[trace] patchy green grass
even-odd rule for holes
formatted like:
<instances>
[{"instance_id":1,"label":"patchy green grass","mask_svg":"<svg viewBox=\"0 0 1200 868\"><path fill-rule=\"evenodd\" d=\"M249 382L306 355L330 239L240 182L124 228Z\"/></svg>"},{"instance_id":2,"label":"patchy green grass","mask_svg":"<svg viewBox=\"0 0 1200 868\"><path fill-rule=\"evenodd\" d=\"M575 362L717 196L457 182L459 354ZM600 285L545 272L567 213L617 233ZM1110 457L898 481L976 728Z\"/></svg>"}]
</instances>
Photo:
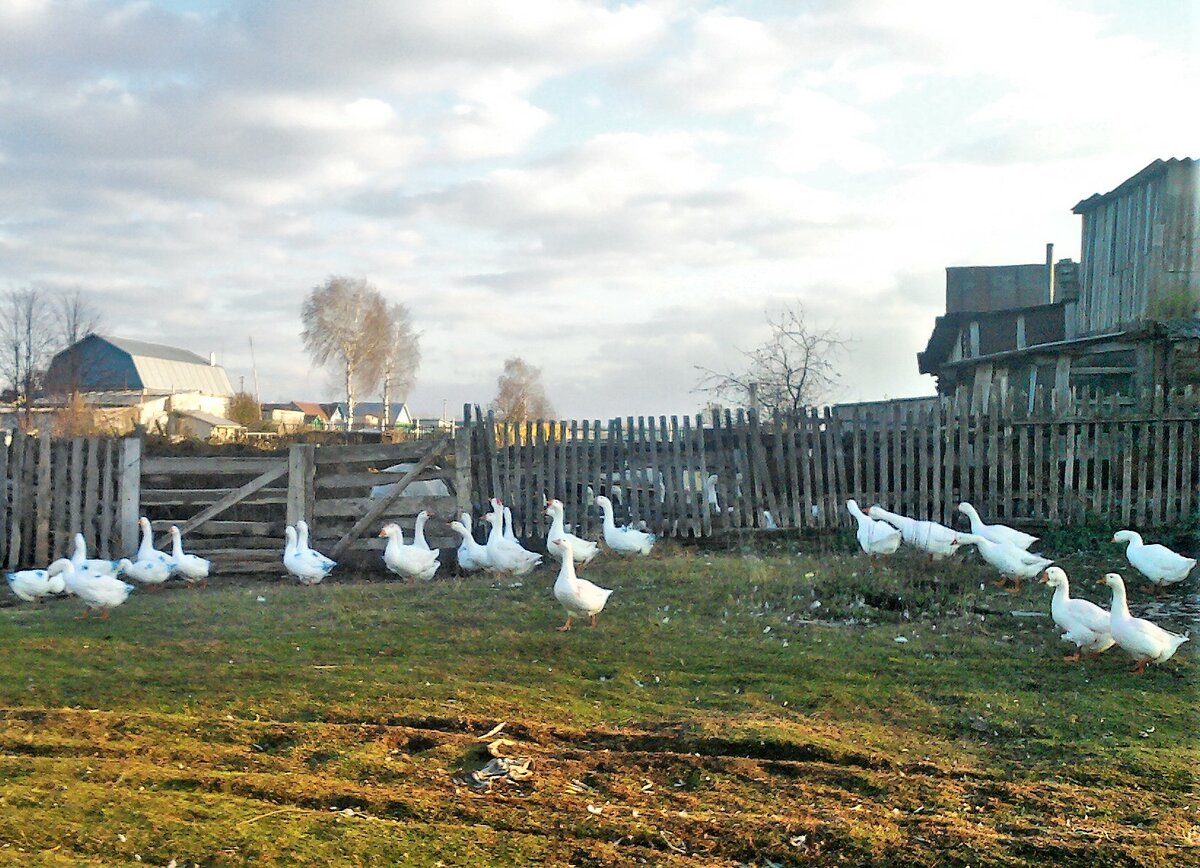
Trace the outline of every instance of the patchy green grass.
<instances>
[{"instance_id":1,"label":"patchy green grass","mask_svg":"<svg viewBox=\"0 0 1200 868\"><path fill-rule=\"evenodd\" d=\"M678 549L648 561L598 561L587 577L617 590L597 627L556 633L563 615L551 596L552 572L540 571L519 584L478 578L417 586L347 579L308 589L283 581L228 581L203 591L138 592L106 622L72 620L81 608L73 601L0 609L0 863L61 865L294 863L301 864L775 864L1175 866L1195 860L1199 843L1193 773L1199 762L1195 648L1137 679L1118 650L1093 663L1070 665L1048 617L1016 617L1009 610L1047 611L1049 593L1037 586L1014 597L991 588L986 568L956 563L933 568L909 555L872 574L863 559L836 552L800 557L787 543L765 556ZM533 756L533 780L478 794L454 779L487 760L478 737L503 720L511 753ZM1098 599L1100 589L1081 580L1076 593Z\"/></svg>"}]
</instances>

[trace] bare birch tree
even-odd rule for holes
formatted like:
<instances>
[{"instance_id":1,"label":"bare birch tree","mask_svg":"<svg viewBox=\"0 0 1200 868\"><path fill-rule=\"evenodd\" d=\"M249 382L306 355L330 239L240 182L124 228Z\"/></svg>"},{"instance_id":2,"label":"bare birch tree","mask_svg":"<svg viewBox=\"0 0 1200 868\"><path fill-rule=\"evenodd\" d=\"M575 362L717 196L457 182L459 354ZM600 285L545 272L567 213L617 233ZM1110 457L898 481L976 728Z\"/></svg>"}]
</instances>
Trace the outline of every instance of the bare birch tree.
<instances>
[{"instance_id":1,"label":"bare birch tree","mask_svg":"<svg viewBox=\"0 0 1200 868\"><path fill-rule=\"evenodd\" d=\"M28 421L33 396L38 388L54 343L53 327L42 292L36 288L11 289L0 304L0 340L2 344L0 355L0 370L18 408L23 409Z\"/></svg>"},{"instance_id":2,"label":"bare birch tree","mask_svg":"<svg viewBox=\"0 0 1200 868\"><path fill-rule=\"evenodd\" d=\"M746 406L757 407L767 413L775 412L795 413L828 397L840 377L836 370L835 361L848 342L831 328L816 328L808 322L803 305L797 302L787 306L777 315L766 315L771 334L764 343L752 350L740 350L746 366L739 372L722 372L695 365L700 377L693 390Z\"/></svg>"},{"instance_id":3,"label":"bare birch tree","mask_svg":"<svg viewBox=\"0 0 1200 868\"><path fill-rule=\"evenodd\" d=\"M382 366L382 392L383 410L382 427L388 427L391 423L391 399L394 394L404 400L415 383L421 360L421 352L419 344L419 335L413 328L409 308L401 303L392 303L387 310L389 335Z\"/></svg>"},{"instance_id":4,"label":"bare birch tree","mask_svg":"<svg viewBox=\"0 0 1200 868\"><path fill-rule=\"evenodd\" d=\"M62 349L69 349L81 340L97 332L102 321L100 312L79 289L64 291L56 297L53 307L54 342ZM77 353L69 353L65 359L66 371L57 373L53 384L47 383L47 389L65 393L78 392L81 381L81 359Z\"/></svg>"},{"instance_id":5,"label":"bare birch tree","mask_svg":"<svg viewBox=\"0 0 1200 868\"><path fill-rule=\"evenodd\" d=\"M548 419L554 417L555 411L546 394L541 375L541 369L531 365L518 356L505 360L503 371L498 378L498 392L490 407L500 421L517 422L533 419Z\"/></svg>"},{"instance_id":6,"label":"bare birch tree","mask_svg":"<svg viewBox=\"0 0 1200 868\"><path fill-rule=\"evenodd\" d=\"M378 288L364 279L332 276L322 285L314 288L306 299L302 309L302 340L315 365L334 366L341 376L345 391L347 407L347 431L353 426L356 388L368 392L377 385L383 369L389 334L387 306Z\"/></svg>"}]
</instances>

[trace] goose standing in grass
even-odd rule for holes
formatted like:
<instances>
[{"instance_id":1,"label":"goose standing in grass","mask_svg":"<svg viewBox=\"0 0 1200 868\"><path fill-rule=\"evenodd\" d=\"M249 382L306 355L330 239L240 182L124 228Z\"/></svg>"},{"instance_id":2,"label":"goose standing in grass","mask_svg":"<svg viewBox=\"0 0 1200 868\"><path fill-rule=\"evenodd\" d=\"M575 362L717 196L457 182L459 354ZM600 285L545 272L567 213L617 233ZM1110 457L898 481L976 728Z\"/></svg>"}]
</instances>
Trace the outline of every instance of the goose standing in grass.
<instances>
[{"instance_id":1,"label":"goose standing in grass","mask_svg":"<svg viewBox=\"0 0 1200 868\"><path fill-rule=\"evenodd\" d=\"M502 506L503 528L503 536L506 541L517 546L521 546L520 540L515 536L512 512L509 506Z\"/></svg>"},{"instance_id":2,"label":"goose standing in grass","mask_svg":"<svg viewBox=\"0 0 1200 868\"><path fill-rule=\"evenodd\" d=\"M545 513L552 521L547 537L547 551L561 562L567 550L558 543L564 539L569 545L577 566L580 570L589 563L598 555L600 550L598 544L568 533L564 526L564 504L555 498L546 503Z\"/></svg>"},{"instance_id":3,"label":"goose standing in grass","mask_svg":"<svg viewBox=\"0 0 1200 868\"><path fill-rule=\"evenodd\" d=\"M199 582L202 587L207 587L212 562L194 554L183 552L181 534L177 526L173 525L169 528L172 539L172 555L176 572L186 580L189 588L194 587L194 583Z\"/></svg>"},{"instance_id":4,"label":"goose standing in grass","mask_svg":"<svg viewBox=\"0 0 1200 868\"><path fill-rule=\"evenodd\" d=\"M904 543L928 553L931 560L940 560L953 555L961 544L955 531L935 522L913 519L887 511L878 505L872 505L867 513L870 518L884 521L900 530Z\"/></svg>"},{"instance_id":5,"label":"goose standing in grass","mask_svg":"<svg viewBox=\"0 0 1200 868\"><path fill-rule=\"evenodd\" d=\"M656 541L656 535L627 527L619 527L615 525L612 503L608 497L602 495L595 498L595 503L603 510L603 529L604 541L608 548L620 555L649 555Z\"/></svg>"},{"instance_id":6,"label":"goose standing in grass","mask_svg":"<svg viewBox=\"0 0 1200 868\"><path fill-rule=\"evenodd\" d=\"M958 510L967 516L970 522L972 534L984 537L995 543L1006 543L1027 551L1038 538L1010 527L998 524L985 524L972 504L964 501L959 504Z\"/></svg>"},{"instance_id":7,"label":"goose standing in grass","mask_svg":"<svg viewBox=\"0 0 1200 868\"><path fill-rule=\"evenodd\" d=\"M412 545L418 549L422 549L427 551L431 550L426 538L424 529L429 519L433 517L433 513L429 510L422 510L415 517L414 537Z\"/></svg>"},{"instance_id":8,"label":"goose standing in grass","mask_svg":"<svg viewBox=\"0 0 1200 868\"><path fill-rule=\"evenodd\" d=\"M1145 544L1140 534L1130 530L1122 530L1113 535L1112 543L1127 542L1126 555L1128 562L1151 582L1147 588L1157 595L1165 586L1183 581L1195 566L1198 561L1183 556L1160 544Z\"/></svg>"},{"instance_id":9,"label":"goose standing in grass","mask_svg":"<svg viewBox=\"0 0 1200 868\"><path fill-rule=\"evenodd\" d=\"M457 550L457 561L461 570L465 572L472 572L491 568L491 562L486 548L475 540L468 525L461 521L452 521L449 527L463 539ZM463 513L461 518L467 522L471 519L469 514Z\"/></svg>"},{"instance_id":10,"label":"goose standing in grass","mask_svg":"<svg viewBox=\"0 0 1200 868\"><path fill-rule=\"evenodd\" d=\"M1077 646L1075 653L1064 657L1065 661L1078 662L1085 651L1092 657L1097 657L1115 644L1111 631L1111 620L1108 612L1088 600L1070 597L1068 576L1062 569L1056 566L1049 566L1045 571L1041 581L1054 589L1051 604L1051 614L1056 625L1063 630L1062 640L1072 642Z\"/></svg>"},{"instance_id":11,"label":"goose standing in grass","mask_svg":"<svg viewBox=\"0 0 1200 868\"><path fill-rule=\"evenodd\" d=\"M296 522L297 546L298 551L307 552L309 557L319 564L326 568L327 573L336 567L336 562L321 553L309 545L309 528L305 520L301 519Z\"/></svg>"},{"instance_id":12,"label":"goose standing in grass","mask_svg":"<svg viewBox=\"0 0 1200 868\"><path fill-rule=\"evenodd\" d=\"M845 505L858 524L857 539L861 549L870 556L872 565L878 556L892 554L899 549L902 538L902 532L887 522L874 519L862 512L856 500L850 498Z\"/></svg>"},{"instance_id":13,"label":"goose standing in grass","mask_svg":"<svg viewBox=\"0 0 1200 868\"><path fill-rule=\"evenodd\" d=\"M1054 562L1052 560L1026 551L1014 545L1006 543L996 543L985 537L972 534L959 534L958 539L961 545L975 545L983 559L998 571L1002 579L993 583L1011 593L1020 592L1022 580L1035 578ZM1010 585L1010 579L1014 584Z\"/></svg>"},{"instance_id":14,"label":"goose standing in grass","mask_svg":"<svg viewBox=\"0 0 1200 868\"><path fill-rule=\"evenodd\" d=\"M141 542L134 562L141 562L153 559L159 560L166 565L169 575L174 569L174 562L170 555L158 550L154 546L151 522L148 518L143 516L138 521L141 532Z\"/></svg>"},{"instance_id":15,"label":"goose standing in grass","mask_svg":"<svg viewBox=\"0 0 1200 868\"><path fill-rule=\"evenodd\" d=\"M491 526L486 546L489 560L496 571L514 576L526 575L542 562L542 556L525 549L518 543L513 543L504 537L503 528L503 512L494 511L485 515L485 519Z\"/></svg>"},{"instance_id":16,"label":"goose standing in grass","mask_svg":"<svg viewBox=\"0 0 1200 868\"><path fill-rule=\"evenodd\" d=\"M288 572L295 576L303 585L317 585L333 570L332 562L326 563L315 558L310 550L299 548L297 530L290 525L285 528L285 537L286 541L283 556L283 563Z\"/></svg>"},{"instance_id":17,"label":"goose standing in grass","mask_svg":"<svg viewBox=\"0 0 1200 868\"><path fill-rule=\"evenodd\" d=\"M86 541L82 533L75 533L74 538L74 550L70 559L77 569L85 567L101 574L116 574L119 568L119 560L88 558L87 546Z\"/></svg>"},{"instance_id":18,"label":"goose standing in grass","mask_svg":"<svg viewBox=\"0 0 1200 868\"><path fill-rule=\"evenodd\" d=\"M65 590L81 599L87 607L79 618L86 618L91 610L100 609L102 618L107 619L109 610L123 604L131 592L135 591L135 586L110 575L97 573L87 569L77 570L72 562L65 557L51 564L47 571L52 575L62 575Z\"/></svg>"},{"instance_id":19,"label":"goose standing in grass","mask_svg":"<svg viewBox=\"0 0 1200 868\"><path fill-rule=\"evenodd\" d=\"M573 618L589 618L591 626L595 627L597 615L602 611L613 591L602 588L587 580L578 578L575 571L574 558L571 542L563 537L554 541L564 552L560 569L553 589L555 597L568 613L565 624L557 629L561 632L570 630Z\"/></svg>"},{"instance_id":20,"label":"goose standing in grass","mask_svg":"<svg viewBox=\"0 0 1200 868\"><path fill-rule=\"evenodd\" d=\"M154 591L159 590L171 576L172 570L164 560L153 557L132 561L126 557L119 561L118 572L122 575L127 576L140 584L147 586L147 590Z\"/></svg>"},{"instance_id":21,"label":"goose standing in grass","mask_svg":"<svg viewBox=\"0 0 1200 868\"><path fill-rule=\"evenodd\" d=\"M28 570L6 572L6 578L9 586L13 593L20 599L27 602L39 602L45 597L63 593L65 589L65 582L61 575L51 575L47 569L30 569Z\"/></svg>"},{"instance_id":22,"label":"goose standing in grass","mask_svg":"<svg viewBox=\"0 0 1200 868\"><path fill-rule=\"evenodd\" d=\"M1115 573L1108 573L1098 583L1108 585L1112 591L1111 618L1111 634L1116 643L1136 661L1131 673L1139 675L1143 674L1148 663L1164 663L1174 655L1180 645L1189 640L1188 636L1171 633L1146 620L1132 617L1128 609L1125 586L1122 577Z\"/></svg>"},{"instance_id":23,"label":"goose standing in grass","mask_svg":"<svg viewBox=\"0 0 1200 868\"><path fill-rule=\"evenodd\" d=\"M431 580L440 566L439 551L405 544L402 530L397 523L388 523L378 535L388 540L383 556L384 563L390 571L407 579L416 579Z\"/></svg>"}]
</instances>

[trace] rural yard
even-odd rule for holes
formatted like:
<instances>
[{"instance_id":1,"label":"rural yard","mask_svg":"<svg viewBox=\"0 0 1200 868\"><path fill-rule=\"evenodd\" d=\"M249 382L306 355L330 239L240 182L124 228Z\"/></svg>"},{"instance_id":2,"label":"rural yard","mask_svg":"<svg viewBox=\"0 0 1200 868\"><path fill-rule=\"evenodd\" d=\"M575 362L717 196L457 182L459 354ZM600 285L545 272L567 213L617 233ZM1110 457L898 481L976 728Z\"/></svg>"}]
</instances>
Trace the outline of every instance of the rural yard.
<instances>
[{"instance_id":1,"label":"rural yard","mask_svg":"<svg viewBox=\"0 0 1200 868\"><path fill-rule=\"evenodd\" d=\"M1200 837L1195 797L1197 705L1195 642L1138 678L1118 647L1095 661L1072 665L1048 615L1050 591L1036 583L1011 596L991 586L994 570L962 559L932 566L915 552L902 552L877 571L847 548L810 553L806 540L775 534L773 543L725 550L671 545L636 563L602 557L584 575L615 591L597 626L556 633L563 616L550 591L556 573L546 566L517 581L480 576L407 585L373 574L341 574L314 588L283 580L217 577L207 590L138 591L106 621L75 621L83 606L71 600L0 608L0 865L383 864L1177 866L1197 859ZM1108 604L1095 579L1124 560L1113 548L1063 558L1075 594ZM1194 582L1154 611L1163 626L1195 632ZM468 781L495 754L528 771L484 788ZM1135 614L1148 598L1134 593Z\"/></svg>"}]
</instances>

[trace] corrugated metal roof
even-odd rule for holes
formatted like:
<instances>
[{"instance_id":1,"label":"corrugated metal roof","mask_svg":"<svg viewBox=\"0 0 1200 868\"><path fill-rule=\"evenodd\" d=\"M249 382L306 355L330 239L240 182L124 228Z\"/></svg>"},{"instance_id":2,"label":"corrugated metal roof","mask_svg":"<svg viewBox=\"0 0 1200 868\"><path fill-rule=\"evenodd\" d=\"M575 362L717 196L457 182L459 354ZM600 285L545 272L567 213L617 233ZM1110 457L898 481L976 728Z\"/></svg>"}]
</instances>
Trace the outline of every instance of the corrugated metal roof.
<instances>
[{"instance_id":1,"label":"corrugated metal roof","mask_svg":"<svg viewBox=\"0 0 1200 868\"><path fill-rule=\"evenodd\" d=\"M109 336L96 336L114 347L128 354L133 362L142 387L149 390L180 391L197 391L207 395L230 397L235 394L225 369L218 365L210 365L208 359L185 349L124 338Z\"/></svg>"},{"instance_id":2,"label":"corrugated metal roof","mask_svg":"<svg viewBox=\"0 0 1200 868\"><path fill-rule=\"evenodd\" d=\"M132 355L186 363L208 365L208 359L190 351L179 348L147 342L105 335L97 336L116 347Z\"/></svg>"}]
</instances>

